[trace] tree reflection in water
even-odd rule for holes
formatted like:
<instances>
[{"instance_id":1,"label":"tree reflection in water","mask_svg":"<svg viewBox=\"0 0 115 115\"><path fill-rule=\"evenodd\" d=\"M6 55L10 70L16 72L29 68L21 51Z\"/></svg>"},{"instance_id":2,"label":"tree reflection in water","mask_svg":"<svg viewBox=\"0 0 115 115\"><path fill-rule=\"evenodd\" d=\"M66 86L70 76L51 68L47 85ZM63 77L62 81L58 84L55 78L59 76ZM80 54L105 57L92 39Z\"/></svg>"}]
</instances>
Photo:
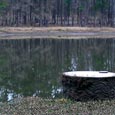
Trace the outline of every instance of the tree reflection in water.
<instances>
[{"instance_id":1,"label":"tree reflection in water","mask_svg":"<svg viewBox=\"0 0 115 115\"><path fill-rule=\"evenodd\" d=\"M81 71L88 70L95 70L99 71L102 70L113 71L114 73L115 67L115 40L113 39L81 39L77 40L73 39L61 39L63 40L55 39L22 39L20 40L0 40L0 94L0 101L7 101L13 98L21 96L32 96L51 97L56 98L63 95L61 93L62 91L60 79L62 72L67 71L77 70Z\"/></svg>"}]
</instances>

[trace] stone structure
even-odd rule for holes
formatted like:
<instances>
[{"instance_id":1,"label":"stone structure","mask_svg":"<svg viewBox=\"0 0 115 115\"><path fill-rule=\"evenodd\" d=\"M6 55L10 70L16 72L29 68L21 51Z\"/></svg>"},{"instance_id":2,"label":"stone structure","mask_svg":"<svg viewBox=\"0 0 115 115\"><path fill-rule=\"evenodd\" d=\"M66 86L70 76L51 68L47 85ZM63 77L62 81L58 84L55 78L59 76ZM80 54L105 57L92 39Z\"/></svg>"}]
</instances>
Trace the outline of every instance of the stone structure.
<instances>
[{"instance_id":1,"label":"stone structure","mask_svg":"<svg viewBox=\"0 0 115 115\"><path fill-rule=\"evenodd\" d=\"M63 73L62 78L63 92L65 96L65 97L79 101L97 100L100 99L100 100L107 99L111 99L115 98L115 73L104 71L77 71L73 72L67 72Z\"/></svg>"}]
</instances>

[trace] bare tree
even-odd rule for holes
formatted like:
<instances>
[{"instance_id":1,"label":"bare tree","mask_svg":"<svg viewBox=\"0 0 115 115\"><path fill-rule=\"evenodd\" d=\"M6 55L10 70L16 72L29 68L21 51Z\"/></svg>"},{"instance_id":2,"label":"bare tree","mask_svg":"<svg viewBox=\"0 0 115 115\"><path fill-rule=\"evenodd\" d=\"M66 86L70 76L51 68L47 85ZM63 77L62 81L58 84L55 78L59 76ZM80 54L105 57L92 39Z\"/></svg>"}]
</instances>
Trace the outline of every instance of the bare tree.
<instances>
[{"instance_id":1,"label":"bare tree","mask_svg":"<svg viewBox=\"0 0 115 115\"><path fill-rule=\"evenodd\" d=\"M54 25L71 26L115 26L115 1L113 0L1 0L0 3L0 25L3 26L50 26Z\"/></svg>"}]
</instances>

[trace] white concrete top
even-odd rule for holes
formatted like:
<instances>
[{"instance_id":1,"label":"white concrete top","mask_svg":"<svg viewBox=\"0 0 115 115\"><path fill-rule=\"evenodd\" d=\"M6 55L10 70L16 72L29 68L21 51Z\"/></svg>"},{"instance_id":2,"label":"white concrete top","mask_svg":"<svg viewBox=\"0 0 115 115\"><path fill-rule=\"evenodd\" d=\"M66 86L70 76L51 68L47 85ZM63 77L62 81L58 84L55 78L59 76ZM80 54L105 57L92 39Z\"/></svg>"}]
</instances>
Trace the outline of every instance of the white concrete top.
<instances>
[{"instance_id":1,"label":"white concrete top","mask_svg":"<svg viewBox=\"0 0 115 115\"><path fill-rule=\"evenodd\" d=\"M63 75L73 77L85 77L88 78L86 77L91 78L104 78L111 77L115 77L115 73L110 72L106 71L72 71L68 72L64 72Z\"/></svg>"}]
</instances>

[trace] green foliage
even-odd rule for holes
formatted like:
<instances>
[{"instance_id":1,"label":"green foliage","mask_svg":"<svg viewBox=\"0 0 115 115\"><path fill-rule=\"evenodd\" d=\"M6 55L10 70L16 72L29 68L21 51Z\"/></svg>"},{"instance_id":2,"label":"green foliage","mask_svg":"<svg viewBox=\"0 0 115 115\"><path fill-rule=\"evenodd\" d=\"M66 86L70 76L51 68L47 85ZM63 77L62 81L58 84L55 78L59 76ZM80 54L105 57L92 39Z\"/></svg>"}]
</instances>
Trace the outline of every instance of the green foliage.
<instances>
[{"instance_id":1,"label":"green foliage","mask_svg":"<svg viewBox=\"0 0 115 115\"><path fill-rule=\"evenodd\" d=\"M0 9L3 9L7 7L8 5L8 3L4 1L1 1L0 4Z\"/></svg>"},{"instance_id":2,"label":"green foliage","mask_svg":"<svg viewBox=\"0 0 115 115\"><path fill-rule=\"evenodd\" d=\"M71 0L64 0L66 7L68 15L69 17L70 13Z\"/></svg>"},{"instance_id":3,"label":"green foliage","mask_svg":"<svg viewBox=\"0 0 115 115\"><path fill-rule=\"evenodd\" d=\"M65 0L65 3L69 5L71 2L71 0Z\"/></svg>"},{"instance_id":4,"label":"green foliage","mask_svg":"<svg viewBox=\"0 0 115 115\"><path fill-rule=\"evenodd\" d=\"M78 12L82 12L84 8L82 5L80 5L77 10Z\"/></svg>"},{"instance_id":5,"label":"green foliage","mask_svg":"<svg viewBox=\"0 0 115 115\"><path fill-rule=\"evenodd\" d=\"M109 1L107 0L96 0L94 6L94 10L97 10L95 11L99 10L99 11L103 9L105 9L109 7Z\"/></svg>"}]
</instances>

